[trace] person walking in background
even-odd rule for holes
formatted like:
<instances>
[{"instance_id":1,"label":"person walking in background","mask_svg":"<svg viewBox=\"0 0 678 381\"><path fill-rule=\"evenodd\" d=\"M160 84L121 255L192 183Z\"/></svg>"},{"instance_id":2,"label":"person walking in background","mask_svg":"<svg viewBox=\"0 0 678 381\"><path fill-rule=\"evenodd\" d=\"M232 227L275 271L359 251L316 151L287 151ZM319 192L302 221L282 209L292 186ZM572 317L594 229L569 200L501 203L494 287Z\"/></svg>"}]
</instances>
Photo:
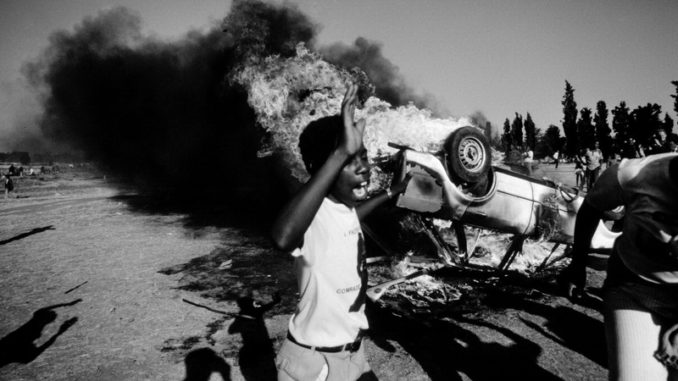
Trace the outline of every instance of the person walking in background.
<instances>
[{"instance_id":1,"label":"person walking in background","mask_svg":"<svg viewBox=\"0 0 678 381\"><path fill-rule=\"evenodd\" d=\"M553 157L555 164L555 168L557 169L559 164L560 156L559 150L556 150L553 155Z\"/></svg>"},{"instance_id":2,"label":"person walking in background","mask_svg":"<svg viewBox=\"0 0 678 381\"><path fill-rule=\"evenodd\" d=\"M601 164L603 159L602 154L599 148L599 143L596 141L594 149L587 148L586 152L586 156L587 164L586 171L587 191L591 190L600 173Z\"/></svg>"},{"instance_id":3,"label":"person walking in background","mask_svg":"<svg viewBox=\"0 0 678 381\"><path fill-rule=\"evenodd\" d=\"M583 150L580 149L579 152L575 153L574 159L575 167L575 174L576 184L577 188L583 190L585 183L585 173L584 169L586 165L586 157Z\"/></svg>"},{"instance_id":4,"label":"person walking in background","mask_svg":"<svg viewBox=\"0 0 678 381\"><path fill-rule=\"evenodd\" d=\"M638 158L645 157L645 153L642 147L638 144L634 138L630 137L625 141L623 152L623 158Z\"/></svg>"},{"instance_id":5,"label":"person walking in background","mask_svg":"<svg viewBox=\"0 0 678 381\"><path fill-rule=\"evenodd\" d=\"M650 143L650 145L648 148L649 154L655 154L671 152L672 151L670 143L665 130L662 128L658 129Z\"/></svg>"},{"instance_id":6,"label":"person walking in background","mask_svg":"<svg viewBox=\"0 0 678 381\"><path fill-rule=\"evenodd\" d=\"M564 286L568 297L576 299L582 296L586 280L586 259L592 239L604 211L624 205L625 211L622 233L615 241L613 252L608 261L607 275L604 285L604 317L607 340L610 380L678 380L678 269L678 169L678 154L666 153L635 159L625 159L619 164L607 169L587 195L578 212L576 219L571 264L559 277L559 283Z\"/></svg>"},{"instance_id":7,"label":"person walking in background","mask_svg":"<svg viewBox=\"0 0 678 381\"><path fill-rule=\"evenodd\" d=\"M527 169L528 175L532 177L533 170L534 158L534 154L532 150L528 148L527 148L524 154L524 160L523 158L524 165Z\"/></svg>"},{"instance_id":8,"label":"person walking in background","mask_svg":"<svg viewBox=\"0 0 678 381\"><path fill-rule=\"evenodd\" d=\"M14 189L14 184L10 174L8 173L2 177L3 179L5 198L9 198L9 193L13 191Z\"/></svg>"}]
</instances>

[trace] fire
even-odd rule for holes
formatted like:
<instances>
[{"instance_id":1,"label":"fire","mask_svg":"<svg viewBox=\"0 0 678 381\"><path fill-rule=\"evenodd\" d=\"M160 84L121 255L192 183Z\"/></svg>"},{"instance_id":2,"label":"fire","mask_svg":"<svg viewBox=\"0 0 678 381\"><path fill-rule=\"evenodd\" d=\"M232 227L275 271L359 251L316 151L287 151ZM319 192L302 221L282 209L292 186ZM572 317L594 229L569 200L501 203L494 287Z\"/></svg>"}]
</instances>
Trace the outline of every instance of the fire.
<instances>
[{"instance_id":1,"label":"fire","mask_svg":"<svg viewBox=\"0 0 678 381\"><path fill-rule=\"evenodd\" d=\"M298 44L296 56L289 58L273 56L244 67L231 78L246 88L248 95L248 102L255 111L258 123L267 133L270 140L260 151L261 156L273 153L281 155L289 165L294 177L303 182L309 177L303 166L298 149L299 136L305 126L313 120L339 113L346 84L355 78L355 74L324 61L316 54L308 50L303 44ZM356 111L356 117L366 119L364 142L370 158L396 152L386 144L391 142L426 151L440 151L445 138L456 128L471 124L469 118L452 118L442 119L433 117L431 111L411 105L395 107L385 101L372 96L366 100L362 109Z\"/></svg>"}]
</instances>

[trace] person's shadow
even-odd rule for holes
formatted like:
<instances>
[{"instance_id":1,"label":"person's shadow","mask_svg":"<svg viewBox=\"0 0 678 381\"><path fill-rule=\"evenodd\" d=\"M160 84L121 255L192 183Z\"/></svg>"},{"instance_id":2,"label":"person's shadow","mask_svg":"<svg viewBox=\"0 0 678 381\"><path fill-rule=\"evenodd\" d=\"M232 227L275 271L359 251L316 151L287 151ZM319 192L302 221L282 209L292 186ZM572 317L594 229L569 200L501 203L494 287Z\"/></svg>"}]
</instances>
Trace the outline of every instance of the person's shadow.
<instances>
[{"instance_id":1,"label":"person's shadow","mask_svg":"<svg viewBox=\"0 0 678 381\"><path fill-rule=\"evenodd\" d=\"M42 308L35 311L31 319L19 328L0 339L0 367L13 363L18 363L27 364L34 360L55 342L57 338L77 322L78 318L74 317L67 320L61 325L57 332L40 346L37 346L33 343L42 336L43 329L49 324L55 321L58 315L53 310L60 307L72 306L82 301L82 299L77 299L72 302L54 305Z\"/></svg>"},{"instance_id":2,"label":"person's shadow","mask_svg":"<svg viewBox=\"0 0 678 381\"><path fill-rule=\"evenodd\" d=\"M272 301L269 303L261 305L249 296L238 299L237 303L240 309L239 313L227 331L231 334L240 333L242 337L243 344L239 352L239 358L238 363L244 378L249 381L270 380L275 380L277 377L277 372L275 364L275 353L272 341L269 336L263 317L264 313L269 310L276 304L280 302L280 295L276 293Z\"/></svg>"},{"instance_id":3,"label":"person's shadow","mask_svg":"<svg viewBox=\"0 0 678 381\"><path fill-rule=\"evenodd\" d=\"M186 376L184 381L208 381L213 373L216 372L222 377L223 381L230 381L230 367L227 362L210 348L201 348L192 351L186 355L184 362L186 369Z\"/></svg>"},{"instance_id":4,"label":"person's shadow","mask_svg":"<svg viewBox=\"0 0 678 381\"><path fill-rule=\"evenodd\" d=\"M561 380L557 376L542 368L536 363L542 350L537 344L504 327L500 327L486 322L459 317L453 319L494 330L513 342L510 346L494 342L486 342L473 332L450 321L413 319L395 315L391 311L372 305L368 309L371 329L369 335L375 345L388 352L396 351L389 341L395 341L416 360L431 380L463 380L461 373L474 380L518 379Z\"/></svg>"},{"instance_id":5,"label":"person's shadow","mask_svg":"<svg viewBox=\"0 0 678 381\"><path fill-rule=\"evenodd\" d=\"M25 238L30 236L36 234L49 230L54 230L53 224L48 226L42 227L32 229L32 230L1 241L0 240L0 245L5 245L11 242Z\"/></svg>"},{"instance_id":6,"label":"person's shadow","mask_svg":"<svg viewBox=\"0 0 678 381\"><path fill-rule=\"evenodd\" d=\"M516 301L515 307L533 315L541 316L546 319L546 323L542 325L536 323L526 318L519 318L528 326L562 346L580 354L595 362L603 367L607 367L607 354L605 332L603 322L595 319L570 307L562 306L551 306L528 300Z\"/></svg>"}]
</instances>

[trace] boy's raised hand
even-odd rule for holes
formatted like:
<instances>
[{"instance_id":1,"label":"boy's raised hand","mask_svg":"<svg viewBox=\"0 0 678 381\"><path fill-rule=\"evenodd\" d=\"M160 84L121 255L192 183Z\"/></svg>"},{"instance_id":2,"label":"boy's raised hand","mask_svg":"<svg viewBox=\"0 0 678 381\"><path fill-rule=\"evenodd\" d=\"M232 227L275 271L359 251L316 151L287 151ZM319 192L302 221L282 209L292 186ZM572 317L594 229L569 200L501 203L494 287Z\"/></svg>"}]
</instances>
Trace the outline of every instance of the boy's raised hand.
<instances>
[{"instance_id":1,"label":"boy's raised hand","mask_svg":"<svg viewBox=\"0 0 678 381\"><path fill-rule=\"evenodd\" d=\"M358 85L351 83L346 92L342 104L341 113L343 124L343 133L339 148L343 150L347 155L352 156L356 154L361 149L363 145L362 139L365 126L365 121L362 119L357 122L354 121L355 106L357 102Z\"/></svg>"}]
</instances>

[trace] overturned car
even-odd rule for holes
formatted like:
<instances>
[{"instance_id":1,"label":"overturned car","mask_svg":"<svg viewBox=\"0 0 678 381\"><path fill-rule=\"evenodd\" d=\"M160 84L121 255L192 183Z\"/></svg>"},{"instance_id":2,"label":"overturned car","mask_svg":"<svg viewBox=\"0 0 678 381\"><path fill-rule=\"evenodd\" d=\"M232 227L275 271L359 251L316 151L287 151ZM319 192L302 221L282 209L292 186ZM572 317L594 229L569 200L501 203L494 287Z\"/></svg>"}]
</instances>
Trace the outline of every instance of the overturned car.
<instances>
[{"instance_id":1,"label":"overturned car","mask_svg":"<svg viewBox=\"0 0 678 381\"><path fill-rule=\"evenodd\" d=\"M412 177L405 192L398 197L397 206L430 216L454 221L459 224L468 225L513 234L516 241L529 237L541 237L558 244L572 245L576 215L584 199L579 191L547 179L536 179L490 164L490 148L485 137L478 129L469 126L454 131L447 140L444 151L435 154L416 151L401 147L400 168L395 178L402 179L409 173ZM593 239L591 251L610 251L618 235L601 222ZM608 212L607 219L621 218L622 210Z\"/></svg>"},{"instance_id":2,"label":"overturned car","mask_svg":"<svg viewBox=\"0 0 678 381\"><path fill-rule=\"evenodd\" d=\"M576 215L585 198L579 191L547 179L536 179L491 164L489 145L485 137L477 128L468 126L454 131L448 138L442 151L435 153L416 151L404 146L390 145L400 150L394 181L400 181L407 176L412 176L405 191L397 197L396 206L430 217L453 221L461 252L467 253L464 225L472 226L514 235L497 271L507 270L517 254L521 252L524 240L528 238L540 238L554 243L553 251L559 245L569 245L573 244ZM592 240L591 252L610 252L618 234L610 229L601 221ZM367 289L367 296L374 301L380 298L389 287L424 274L429 270L421 270L400 278ZM617 220L623 216L623 209L606 212L605 220ZM444 250L439 252L445 265L459 266Z\"/></svg>"}]
</instances>

